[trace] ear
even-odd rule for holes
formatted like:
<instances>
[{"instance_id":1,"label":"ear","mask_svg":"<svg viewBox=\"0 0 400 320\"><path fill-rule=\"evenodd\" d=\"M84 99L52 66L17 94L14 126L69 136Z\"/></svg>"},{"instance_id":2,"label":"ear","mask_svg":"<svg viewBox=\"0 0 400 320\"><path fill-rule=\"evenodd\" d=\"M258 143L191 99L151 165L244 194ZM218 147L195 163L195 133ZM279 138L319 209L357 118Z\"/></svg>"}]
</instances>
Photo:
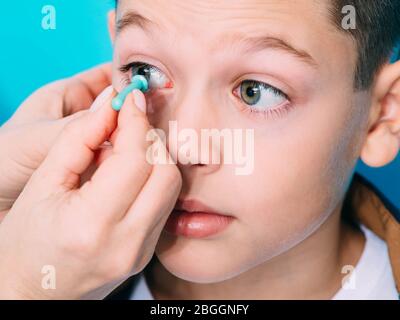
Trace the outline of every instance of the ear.
<instances>
[{"instance_id":1,"label":"ear","mask_svg":"<svg viewBox=\"0 0 400 320\"><path fill-rule=\"evenodd\" d=\"M361 158L364 163L372 167L379 167L387 165L395 159L399 151L400 145L400 61L393 64L387 64L381 69L376 78L372 94L369 124L369 129L367 137L361 151Z\"/></svg>"},{"instance_id":2,"label":"ear","mask_svg":"<svg viewBox=\"0 0 400 320\"><path fill-rule=\"evenodd\" d=\"M115 24L116 14L115 10L112 10L108 12L108 18L107 16L108 22L108 29L109 33L112 43L114 43L115 39L115 32L116 34L115 28Z\"/></svg>"}]
</instances>

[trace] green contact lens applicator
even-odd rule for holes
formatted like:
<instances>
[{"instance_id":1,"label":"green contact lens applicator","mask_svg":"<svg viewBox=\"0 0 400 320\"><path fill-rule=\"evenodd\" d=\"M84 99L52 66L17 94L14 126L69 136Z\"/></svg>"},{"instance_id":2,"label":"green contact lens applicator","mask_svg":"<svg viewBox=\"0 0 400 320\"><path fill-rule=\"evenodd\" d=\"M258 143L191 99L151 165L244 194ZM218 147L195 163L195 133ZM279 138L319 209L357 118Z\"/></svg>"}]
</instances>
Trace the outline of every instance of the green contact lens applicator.
<instances>
[{"instance_id":1,"label":"green contact lens applicator","mask_svg":"<svg viewBox=\"0 0 400 320\"><path fill-rule=\"evenodd\" d=\"M140 90L144 92L148 91L149 87L147 79L144 76L140 75L135 75L132 79L130 84L126 87L113 99L112 100L112 108L117 111L120 111L128 94L132 91L136 89Z\"/></svg>"}]
</instances>

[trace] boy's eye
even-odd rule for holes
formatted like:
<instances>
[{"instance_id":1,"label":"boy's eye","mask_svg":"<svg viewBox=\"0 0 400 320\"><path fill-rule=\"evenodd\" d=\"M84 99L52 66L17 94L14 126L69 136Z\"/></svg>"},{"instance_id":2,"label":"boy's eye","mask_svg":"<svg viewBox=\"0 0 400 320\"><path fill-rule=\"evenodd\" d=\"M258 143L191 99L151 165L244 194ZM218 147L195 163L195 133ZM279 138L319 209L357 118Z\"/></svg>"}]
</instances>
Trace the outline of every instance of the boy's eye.
<instances>
[{"instance_id":1,"label":"boy's eye","mask_svg":"<svg viewBox=\"0 0 400 320\"><path fill-rule=\"evenodd\" d=\"M240 98L245 102L245 104L249 105L253 111L259 112L263 112L283 104L288 101L288 97L281 91L265 83L253 80L244 80L238 88Z\"/></svg>"},{"instance_id":2,"label":"boy's eye","mask_svg":"<svg viewBox=\"0 0 400 320\"><path fill-rule=\"evenodd\" d=\"M126 73L130 72L129 79L136 75L143 75L147 80L149 84L149 88L153 89L172 88L172 83L166 75L160 70L156 67L152 65L146 63L140 62L134 62L129 64L125 65L120 68L121 72Z\"/></svg>"}]
</instances>

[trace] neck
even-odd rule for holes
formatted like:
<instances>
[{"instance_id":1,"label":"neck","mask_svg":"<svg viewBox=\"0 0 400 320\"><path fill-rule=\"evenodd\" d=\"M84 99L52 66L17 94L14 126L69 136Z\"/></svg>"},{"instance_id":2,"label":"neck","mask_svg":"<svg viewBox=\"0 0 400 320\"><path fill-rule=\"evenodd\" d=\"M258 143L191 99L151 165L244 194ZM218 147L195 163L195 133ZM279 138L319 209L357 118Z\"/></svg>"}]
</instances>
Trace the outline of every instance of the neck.
<instances>
[{"instance_id":1,"label":"neck","mask_svg":"<svg viewBox=\"0 0 400 320\"><path fill-rule=\"evenodd\" d=\"M351 227L341 220L341 205L331 215L312 235L288 251L245 272L233 278L222 282L210 284L200 284L186 281L176 277L167 271L156 258L152 264L146 271L146 278L153 296L157 299L240 299L331 299L341 287L344 276L341 269L346 265L356 265L363 251L365 240L361 232Z\"/></svg>"}]
</instances>

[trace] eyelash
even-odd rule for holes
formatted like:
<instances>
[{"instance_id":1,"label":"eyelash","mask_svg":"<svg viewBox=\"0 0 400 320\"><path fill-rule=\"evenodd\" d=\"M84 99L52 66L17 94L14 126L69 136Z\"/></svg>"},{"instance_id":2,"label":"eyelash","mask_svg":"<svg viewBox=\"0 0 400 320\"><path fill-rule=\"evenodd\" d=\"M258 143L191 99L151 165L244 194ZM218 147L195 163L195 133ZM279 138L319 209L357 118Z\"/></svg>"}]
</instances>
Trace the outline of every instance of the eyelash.
<instances>
[{"instance_id":1,"label":"eyelash","mask_svg":"<svg viewBox=\"0 0 400 320\"><path fill-rule=\"evenodd\" d=\"M145 62L139 61L136 61L120 66L119 71L125 75L125 76L122 80L124 85L129 85L131 82L131 77L129 76L129 72L134 66L143 65L147 67L153 71L158 71L162 72L161 70L154 66Z\"/></svg>"},{"instance_id":2,"label":"eyelash","mask_svg":"<svg viewBox=\"0 0 400 320\"><path fill-rule=\"evenodd\" d=\"M260 81L248 79L244 80L239 83L239 88L243 81L247 80L253 81L258 83L266 89L272 89L274 92L283 96L289 101L281 106L263 111L259 111L251 108L242 101L239 101L241 111L251 116L261 116L265 119L275 119L280 118L284 116L289 113L293 106L290 99L287 94L280 90L272 86ZM123 65L118 70L126 76L122 80L125 86L131 84L131 79L129 75L129 71L135 66L140 65L144 65L152 70L161 71L156 67L143 61L136 61ZM240 100L238 96L234 94L237 99Z\"/></svg>"},{"instance_id":3,"label":"eyelash","mask_svg":"<svg viewBox=\"0 0 400 320\"><path fill-rule=\"evenodd\" d=\"M125 77L121 80L122 84L127 86L128 85L131 83L131 80L128 74L130 70L135 63L134 61L133 63L131 63L120 66L119 70L124 76Z\"/></svg>"}]
</instances>

